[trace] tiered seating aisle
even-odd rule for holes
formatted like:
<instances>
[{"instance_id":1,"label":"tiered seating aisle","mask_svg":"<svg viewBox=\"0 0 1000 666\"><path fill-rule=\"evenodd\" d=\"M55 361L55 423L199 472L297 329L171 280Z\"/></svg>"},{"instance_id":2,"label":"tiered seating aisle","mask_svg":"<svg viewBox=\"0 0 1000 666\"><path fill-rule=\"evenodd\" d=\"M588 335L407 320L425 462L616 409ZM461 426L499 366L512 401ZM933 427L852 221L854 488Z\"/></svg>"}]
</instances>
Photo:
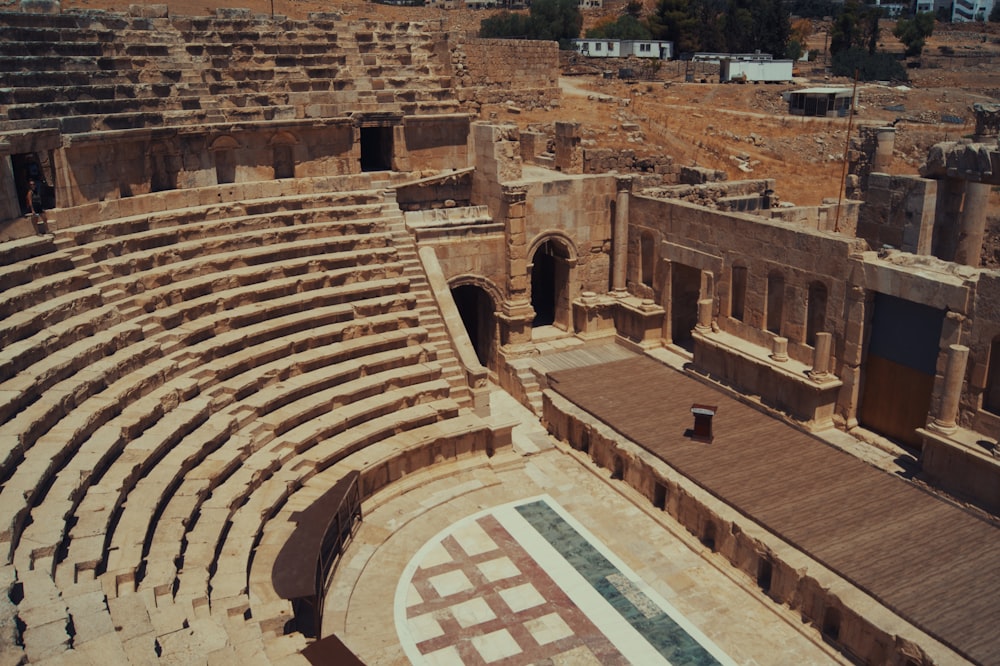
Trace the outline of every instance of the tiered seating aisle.
<instances>
[{"instance_id":1,"label":"tiered seating aisle","mask_svg":"<svg viewBox=\"0 0 1000 666\"><path fill-rule=\"evenodd\" d=\"M327 192L338 183L318 178L312 193L305 181L288 181L294 191L259 200L220 201L240 188L168 193L171 207L161 212L100 219L113 208L104 204L62 211L53 237L0 245L2 288L0 292L0 577L13 603L0 605L0 651L20 652L30 663L66 657L105 661L272 662L299 654L306 639L295 631L290 603L275 597L260 566L270 557L289 514L283 507L300 488L316 488L351 470L360 470L366 495L412 469L494 446L490 428L468 410L469 394L394 201L375 188ZM146 195L148 208L160 210L165 195ZM142 196L117 209L142 209ZM338 184L357 186L362 178L346 177Z\"/></svg>"}]
</instances>

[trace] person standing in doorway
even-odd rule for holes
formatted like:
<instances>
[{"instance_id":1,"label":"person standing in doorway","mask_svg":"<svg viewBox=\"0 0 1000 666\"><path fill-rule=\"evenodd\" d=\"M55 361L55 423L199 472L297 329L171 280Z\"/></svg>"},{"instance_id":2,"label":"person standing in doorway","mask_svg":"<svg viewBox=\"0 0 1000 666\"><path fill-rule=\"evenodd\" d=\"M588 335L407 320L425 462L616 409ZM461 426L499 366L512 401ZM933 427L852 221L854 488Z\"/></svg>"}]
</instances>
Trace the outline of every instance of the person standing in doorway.
<instances>
[{"instance_id":1,"label":"person standing in doorway","mask_svg":"<svg viewBox=\"0 0 1000 666\"><path fill-rule=\"evenodd\" d=\"M28 184L29 186L26 195L26 202L29 214L39 233L47 233L47 216L43 207L41 195L39 190L38 183L35 179L31 179Z\"/></svg>"}]
</instances>

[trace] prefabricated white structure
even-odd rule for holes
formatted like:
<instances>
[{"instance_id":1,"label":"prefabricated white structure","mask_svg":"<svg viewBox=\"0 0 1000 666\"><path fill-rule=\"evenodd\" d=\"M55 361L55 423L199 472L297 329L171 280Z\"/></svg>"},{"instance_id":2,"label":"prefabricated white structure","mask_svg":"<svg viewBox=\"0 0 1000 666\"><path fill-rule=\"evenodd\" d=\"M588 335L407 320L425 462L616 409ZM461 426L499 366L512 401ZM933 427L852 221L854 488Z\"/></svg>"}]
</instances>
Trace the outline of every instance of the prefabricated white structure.
<instances>
[{"instance_id":1,"label":"prefabricated white structure","mask_svg":"<svg viewBox=\"0 0 1000 666\"><path fill-rule=\"evenodd\" d=\"M828 117L843 117L849 114L852 104L852 88L816 87L787 92L783 96L789 104L789 113L793 115Z\"/></svg>"},{"instance_id":2,"label":"prefabricated white structure","mask_svg":"<svg viewBox=\"0 0 1000 666\"><path fill-rule=\"evenodd\" d=\"M735 61L769 61L773 59L773 55L765 53L746 53L738 54L705 52L696 52L691 57L692 62L720 62L725 59L729 59Z\"/></svg>"},{"instance_id":3,"label":"prefabricated white structure","mask_svg":"<svg viewBox=\"0 0 1000 666\"><path fill-rule=\"evenodd\" d=\"M585 56L592 57L622 57L620 40L606 39L577 39L572 41L574 47L576 51Z\"/></svg>"},{"instance_id":4,"label":"prefabricated white structure","mask_svg":"<svg viewBox=\"0 0 1000 666\"><path fill-rule=\"evenodd\" d=\"M622 50L624 54L642 58L652 58L664 60L668 60L673 58L673 42L669 41L647 40L622 40Z\"/></svg>"},{"instance_id":5,"label":"prefabricated white structure","mask_svg":"<svg viewBox=\"0 0 1000 666\"><path fill-rule=\"evenodd\" d=\"M670 59L673 55L673 42L668 41L648 40L587 39L577 39L572 41L576 51L582 55L590 57L622 58L632 56L643 58Z\"/></svg>"},{"instance_id":6,"label":"prefabricated white structure","mask_svg":"<svg viewBox=\"0 0 1000 666\"><path fill-rule=\"evenodd\" d=\"M720 62L720 82L740 81L745 82L782 82L791 81L793 77L793 60L735 60L731 58L723 58Z\"/></svg>"}]
</instances>

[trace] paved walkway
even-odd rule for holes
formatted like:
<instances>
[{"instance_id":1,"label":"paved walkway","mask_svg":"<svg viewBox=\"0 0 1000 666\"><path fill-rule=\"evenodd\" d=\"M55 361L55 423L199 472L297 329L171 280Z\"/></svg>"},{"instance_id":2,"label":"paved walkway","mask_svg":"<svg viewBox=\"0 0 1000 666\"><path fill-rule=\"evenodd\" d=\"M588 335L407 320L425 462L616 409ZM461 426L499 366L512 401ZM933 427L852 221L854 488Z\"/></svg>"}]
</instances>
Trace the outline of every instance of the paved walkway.
<instances>
[{"instance_id":1,"label":"paved walkway","mask_svg":"<svg viewBox=\"0 0 1000 666\"><path fill-rule=\"evenodd\" d=\"M912 623L978 664L1000 664L1000 533L997 527L900 479L875 468L712 388L650 359L639 358L553 372L547 376L553 389L657 456L731 506L761 524L849 580ZM718 405L712 444L697 442L684 433L694 425L690 408L695 403Z\"/></svg>"},{"instance_id":2,"label":"paved walkway","mask_svg":"<svg viewBox=\"0 0 1000 666\"><path fill-rule=\"evenodd\" d=\"M335 633L367 664L383 666L479 664L577 666L682 664L847 664L796 613L768 599L718 556L707 554L695 538L639 496L548 438L535 417L499 390L493 394L493 412L522 421L514 432L515 449L495 456L434 467L401 480L389 492L366 502L364 522L343 560L327 598L324 633Z\"/></svg>"}]
</instances>

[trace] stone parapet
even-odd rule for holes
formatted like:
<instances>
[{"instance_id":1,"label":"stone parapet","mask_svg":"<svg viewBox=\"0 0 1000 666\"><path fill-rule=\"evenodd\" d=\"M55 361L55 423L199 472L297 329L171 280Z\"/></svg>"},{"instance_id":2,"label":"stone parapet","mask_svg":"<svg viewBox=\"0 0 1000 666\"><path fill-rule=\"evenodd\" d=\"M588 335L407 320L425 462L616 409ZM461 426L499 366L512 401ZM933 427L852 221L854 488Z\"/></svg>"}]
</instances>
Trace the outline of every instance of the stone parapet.
<instances>
[{"instance_id":1,"label":"stone parapet","mask_svg":"<svg viewBox=\"0 0 1000 666\"><path fill-rule=\"evenodd\" d=\"M573 301L573 325L576 335L585 340L589 340L611 336L615 334L614 312L617 306L617 300L611 297L600 296L593 292L583 292L580 298Z\"/></svg>"},{"instance_id":2,"label":"stone parapet","mask_svg":"<svg viewBox=\"0 0 1000 666\"><path fill-rule=\"evenodd\" d=\"M690 372L706 375L711 379L725 383L748 395L759 395L764 403L782 411L811 430L817 431L831 427L839 391L844 382L831 374L809 376L809 366L787 357L787 339L775 338L777 344L770 349L753 345L729 334L696 329L692 334L694 341L694 360Z\"/></svg>"},{"instance_id":3,"label":"stone parapet","mask_svg":"<svg viewBox=\"0 0 1000 666\"><path fill-rule=\"evenodd\" d=\"M614 321L619 339L628 346L640 349L648 349L661 346L661 334L666 313L664 309L650 299L642 299L629 298L617 301L617 306L614 310Z\"/></svg>"}]
</instances>

